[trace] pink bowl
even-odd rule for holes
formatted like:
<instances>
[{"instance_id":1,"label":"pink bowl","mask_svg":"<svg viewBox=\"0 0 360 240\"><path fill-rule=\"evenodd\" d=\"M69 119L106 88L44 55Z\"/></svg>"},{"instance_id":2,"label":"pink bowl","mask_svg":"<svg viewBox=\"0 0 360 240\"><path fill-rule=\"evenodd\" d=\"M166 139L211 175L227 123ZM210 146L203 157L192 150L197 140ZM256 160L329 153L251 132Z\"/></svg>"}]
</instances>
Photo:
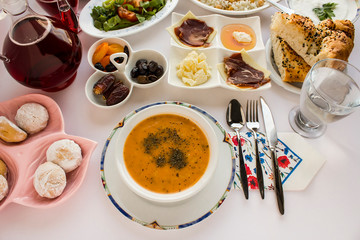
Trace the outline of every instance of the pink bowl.
<instances>
[{"instance_id":1,"label":"pink bowl","mask_svg":"<svg viewBox=\"0 0 360 240\"><path fill-rule=\"evenodd\" d=\"M95 148L97 143L91 140L76 136L68 135L64 133L64 123L61 111L55 101L48 97L40 94L31 94L19 97L0 103L0 116L4 116L15 123L14 117L18 108L22 105L29 102L35 102L41 104L46 107L49 113L49 121L47 127L40 132L33 135L29 135L27 139L20 143L7 143L0 140L0 157L7 165L9 172L8 176L9 192L7 196L0 203L0 211L8 204L12 202L31 207L40 208L47 208L55 206L65 201L79 188L85 177L91 155ZM67 179L67 184L63 193L58 197L54 199L43 198L38 195L33 186L33 176L38 166L42 163L46 161L46 150L53 142L62 139L71 139L81 146L83 158L81 165L76 169L66 175Z\"/></svg>"}]
</instances>

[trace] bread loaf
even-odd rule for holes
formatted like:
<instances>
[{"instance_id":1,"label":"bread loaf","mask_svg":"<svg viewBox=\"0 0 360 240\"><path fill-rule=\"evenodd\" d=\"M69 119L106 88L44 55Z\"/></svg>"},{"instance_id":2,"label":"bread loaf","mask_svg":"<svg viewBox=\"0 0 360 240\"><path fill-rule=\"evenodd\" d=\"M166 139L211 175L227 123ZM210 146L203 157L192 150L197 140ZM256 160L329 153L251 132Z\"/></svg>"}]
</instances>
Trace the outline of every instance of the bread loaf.
<instances>
[{"instance_id":1,"label":"bread loaf","mask_svg":"<svg viewBox=\"0 0 360 240\"><path fill-rule=\"evenodd\" d=\"M347 61L354 46L354 27L350 20L337 20L333 21L329 19L323 21L316 25L308 18L295 14L289 14L277 12L272 16L272 20L270 28L272 44L274 53L274 58L277 65L283 81L294 82L302 81L311 67L318 61L327 58L335 58Z\"/></svg>"}]
</instances>

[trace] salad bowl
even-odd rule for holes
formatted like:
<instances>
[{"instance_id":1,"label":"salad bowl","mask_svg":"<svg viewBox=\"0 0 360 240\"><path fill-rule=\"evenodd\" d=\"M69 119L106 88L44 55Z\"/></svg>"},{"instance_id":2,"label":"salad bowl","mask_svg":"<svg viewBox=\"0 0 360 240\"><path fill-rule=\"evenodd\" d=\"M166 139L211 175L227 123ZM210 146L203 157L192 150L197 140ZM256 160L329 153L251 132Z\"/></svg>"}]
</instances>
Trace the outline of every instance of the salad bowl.
<instances>
[{"instance_id":1,"label":"salad bowl","mask_svg":"<svg viewBox=\"0 0 360 240\"><path fill-rule=\"evenodd\" d=\"M101 30L95 27L93 19L91 15L93 8L99 6L103 5L104 0L91 0L86 4L81 12L79 19L79 23L82 30L89 35L95 37L99 38L110 37L122 37L131 35L145 30L166 18L175 8L178 3L178 0L166 0L165 6L151 18L135 25L129 27L121 28L117 30L107 31Z\"/></svg>"}]
</instances>

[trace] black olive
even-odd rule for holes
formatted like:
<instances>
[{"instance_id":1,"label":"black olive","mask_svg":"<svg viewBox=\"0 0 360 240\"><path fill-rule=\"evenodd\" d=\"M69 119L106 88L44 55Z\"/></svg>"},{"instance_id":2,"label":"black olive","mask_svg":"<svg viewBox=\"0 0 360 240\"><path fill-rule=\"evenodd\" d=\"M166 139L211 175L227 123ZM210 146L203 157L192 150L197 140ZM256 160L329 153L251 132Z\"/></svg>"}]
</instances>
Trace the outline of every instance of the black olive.
<instances>
[{"instance_id":1,"label":"black olive","mask_svg":"<svg viewBox=\"0 0 360 240\"><path fill-rule=\"evenodd\" d=\"M163 75L164 71L163 67L160 65L158 65L156 72L155 70L155 75L159 78Z\"/></svg>"},{"instance_id":2,"label":"black olive","mask_svg":"<svg viewBox=\"0 0 360 240\"><path fill-rule=\"evenodd\" d=\"M135 67L131 70L130 74L132 78L137 78L139 75L139 69L136 67Z\"/></svg>"},{"instance_id":3,"label":"black olive","mask_svg":"<svg viewBox=\"0 0 360 240\"><path fill-rule=\"evenodd\" d=\"M117 68L110 62L107 66L106 64L105 70L108 72L112 72L117 70Z\"/></svg>"},{"instance_id":4,"label":"black olive","mask_svg":"<svg viewBox=\"0 0 360 240\"><path fill-rule=\"evenodd\" d=\"M124 53L127 54L128 57L127 62L128 62L130 56L129 49L127 45L125 45L124 49Z\"/></svg>"},{"instance_id":5,"label":"black olive","mask_svg":"<svg viewBox=\"0 0 360 240\"><path fill-rule=\"evenodd\" d=\"M149 83L148 77L145 75L139 75L137 78L137 82L141 84L145 84Z\"/></svg>"},{"instance_id":6,"label":"black olive","mask_svg":"<svg viewBox=\"0 0 360 240\"><path fill-rule=\"evenodd\" d=\"M124 57L118 57L113 59L115 60L115 61L120 64L124 61Z\"/></svg>"},{"instance_id":7,"label":"black olive","mask_svg":"<svg viewBox=\"0 0 360 240\"><path fill-rule=\"evenodd\" d=\"M104 71L105 69L100 62L96 63L95 62L94 67L99 70Z\"/></svg>"},{"instance_id":8,"label":"black olive","mask_svg":"<svg viewBox=\"0 0 360 240\"><path fill-rule=\"evenodd\" d=\"M139 71L139 74L142 75L147 75L148 71L148 66L145 62L141 62L143 63L140 63L138 67Z\"/></svg>"},{"instance_id":9,"label":"black olive","mask_svg":"<svg viewBox=\"0 0 360 240\"><path fill-rule=\"evenodd\" d=\"M145 59L139 59L139 61L138 59L135 65L135 66L139 68L140 64L141 64L145 63L147 66L147 60Z\"/></svg>"},{"instance_id":10,"label":"black olive","mask_svg":"<svg viewBox=\"0 0 360 240\"><path fill-rule=\"evenodd\" d=\"M159 79L157 76L151 74L151 75L148 76L148 80L151 82L154 82Z\"/></svg>"},{"instance_id":11,"label":"black olive","mask_svg":"<svg viewBox=\"0 0 360 240\"><path fill-rule=\"evenodd\" d=\"M153 73L157 70L158 64L158 63L154 61L150 61L148 65L149 71Z\"/></svg>"}]
</instances>

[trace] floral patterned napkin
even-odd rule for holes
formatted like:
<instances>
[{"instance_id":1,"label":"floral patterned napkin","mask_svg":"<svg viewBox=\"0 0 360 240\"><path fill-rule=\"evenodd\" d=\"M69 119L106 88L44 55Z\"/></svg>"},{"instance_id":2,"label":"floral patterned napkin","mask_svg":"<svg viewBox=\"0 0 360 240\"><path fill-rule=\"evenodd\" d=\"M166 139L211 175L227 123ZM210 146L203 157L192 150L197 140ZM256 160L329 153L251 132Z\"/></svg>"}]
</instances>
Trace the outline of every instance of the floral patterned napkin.
<instances>
[{"instance_id":1,"label":"floral patterned napkin","mask_svg":"<svg viewBox=\"0 0 360 240\"><path fill-rule=\"evenodd\" d=\"M283 184L287 181L302 163L303 159L289 147L280 138L279 140L276 149L281 178ZM244 133L241 133L241 143L246 169L249 187L249 189L258 189L258 183L256 175L256 158L254 150L255 149L253 136L252 132L248 132ZM264 134L258 132L258 140L259 154L263 173L265 189L274 190L274 176L272 171L273 167L270 151ZM232 187L239 190L241 187L239 171L238 148L238 143L236 133L228 133L228 141L233 146L236 159L235 179Z\"/></svg>"}]
</instances>

